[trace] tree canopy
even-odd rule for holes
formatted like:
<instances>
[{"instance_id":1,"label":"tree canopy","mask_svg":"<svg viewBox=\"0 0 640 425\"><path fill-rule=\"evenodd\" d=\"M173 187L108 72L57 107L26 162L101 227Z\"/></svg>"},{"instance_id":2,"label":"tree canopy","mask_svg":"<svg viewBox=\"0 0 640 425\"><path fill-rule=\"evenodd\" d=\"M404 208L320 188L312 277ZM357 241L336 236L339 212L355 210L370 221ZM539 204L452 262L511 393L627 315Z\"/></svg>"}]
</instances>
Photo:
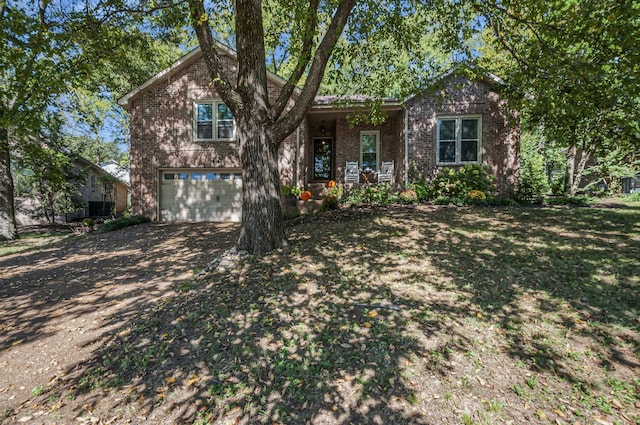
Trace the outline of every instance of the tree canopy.
<instances>
[{"instance_id":1,"label":"tree canopy","mask_svg":"<svg viewBox=\"0 0 640 425\"><path fill-rule=\"evenodd\" d=\"M81 127L93 131L107 118L123 120L107 108L110 101L164 67L196 38L202 49L213 85L237 119L241 161L245 174L243 230L240 245L252 252L265 252L283 243L274 154L282 140L299 125L318 90L339 94L362 91L379 96L401 96L415 91L454 59L474 60L507 80L511 100L543 133L545 139L573 151L604 154L615 151L627 161L640 140L640 128L636 112L640 104L639 71L640 5L631 0L565 0L551 3L539 0L489 2L481 0L378 1L368 0L313 0L306 2L287 0L205 0L141 2L105 1L38 2L35 9L28 3L2 0L0 6L2 20L0 54L0 211L0 237L14 237L16 224L12 222L10 152L21 149L28 137L60 127L57 119L64 103L73 105L72 122L82 122ZM238 76L226 74L215 48L215 40L222 40L238 51ZM287 80L278 99L267 98L266 70L275 71ZM288 102L297 87L299 92L293 107ZM249 175L271 176L252 183ZM259 218L250 211L269 211Z\"/></svg>"},{"instance_id":2,"label":"tree canopy","mask_svg":"<svg viewBox=\"0 0 640 425\"><path fill-rule=\"evenodd\" d=\"M637 113L640 102L640 48L637 42L640 37L640 4L634 1L594 0L578 1L566 0L561 2L529 1L509 1L489 6L480 3L477 10L486 17L485 46L480 62L504 76L509 83L513 100L530 124L537 126L545 141L566 150L569 162L567 189L574 194L580 180L581 170L586 164L604 160L615 151L617 161L637 166L640 143L640 120Z\"/></svg>"},{"instance_id":3,"label":"tree canopy","mask_svg":"<svg viewBox=\"0 0 640 425\"><path fill-rule=\"evenodd\" d=\"M47 149L35 149L30 145L42 146L71 128L64 125L64 111L75 110L77 121L88 127L96 124L89 113L82 116L84 110L95 109L101 99L112 99L147 78L176 57L181 33L168 30L161 33L145 25L145 15L118 1L94 2L22 2L1 0L0 5L0 125L0 239L17 237L11 171L12 156L17 155L27 162L28 156L46 154ZM88 99L93 99L86 108ZM60 144L56 148L60 153Z\"/></svg>"}]
</instances>

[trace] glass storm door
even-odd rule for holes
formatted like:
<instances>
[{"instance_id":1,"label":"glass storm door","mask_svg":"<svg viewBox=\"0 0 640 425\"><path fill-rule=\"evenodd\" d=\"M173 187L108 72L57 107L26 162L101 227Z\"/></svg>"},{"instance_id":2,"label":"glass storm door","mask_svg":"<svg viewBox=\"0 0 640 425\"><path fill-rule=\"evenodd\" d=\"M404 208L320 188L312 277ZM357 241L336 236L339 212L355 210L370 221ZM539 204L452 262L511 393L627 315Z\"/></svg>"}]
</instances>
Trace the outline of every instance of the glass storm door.
<instances>
[{"instance_id":1,"label":"glass storm door","mask_svg":"<svg viewBox=\"0 0 640 425\"><path fill-rule=\"evenodd\" d=\"M333 172L332 167L332 138L315 138L313 142L313 155L314 169L313 180L331 180Z\"/></svg>"}]
</instances>

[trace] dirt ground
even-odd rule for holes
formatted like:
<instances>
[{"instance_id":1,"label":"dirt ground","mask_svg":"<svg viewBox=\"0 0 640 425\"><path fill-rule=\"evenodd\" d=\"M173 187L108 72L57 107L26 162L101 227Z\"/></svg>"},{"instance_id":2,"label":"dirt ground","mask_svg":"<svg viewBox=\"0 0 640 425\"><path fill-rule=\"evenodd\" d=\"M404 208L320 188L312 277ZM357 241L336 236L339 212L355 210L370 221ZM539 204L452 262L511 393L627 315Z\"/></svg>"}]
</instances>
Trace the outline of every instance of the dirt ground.
<instances>
[{"instance_id":1,"label":"dirt ground","mask_svg":"<svg viewBox=\"0 0 640 425\"><path fill-rule=\"evenodd\" d=\"M112 233L91 233L83 236L71 235L63 241L46 248L19 253L0 258L0 414L0 423L4 414L17 411L42 388L59 378L66 371L84 362L96 347L103 343L106 334L133 315L161 298L172 295L180 283L192 279L195 271L204 267L221 252L233 245L237 239L237 225L204 223L192 224L171 224L147 223Z\"/></svg>"}]
</instances>

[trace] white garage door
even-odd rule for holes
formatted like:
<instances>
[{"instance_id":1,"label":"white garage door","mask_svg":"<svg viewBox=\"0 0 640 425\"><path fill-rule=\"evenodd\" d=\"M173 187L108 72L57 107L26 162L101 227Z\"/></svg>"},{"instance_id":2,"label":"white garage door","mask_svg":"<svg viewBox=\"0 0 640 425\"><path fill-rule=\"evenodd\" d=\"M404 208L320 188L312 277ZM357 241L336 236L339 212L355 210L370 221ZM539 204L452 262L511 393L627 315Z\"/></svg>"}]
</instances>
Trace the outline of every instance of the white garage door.
<instances>
[{"instance_id":1,"label":"white garage door","mask_svg":"<svg viewBox=\"0 0 640 425\"><path fill-rule=\"evenodd\" d=\"M223 170L218 169L212 170L192 169L190 170L169 170L161 172L160 215L162 221L196 221L237 222L241 220L242 198L242 179L240 170L235 169Z\"/></svg>"}]
</instances>

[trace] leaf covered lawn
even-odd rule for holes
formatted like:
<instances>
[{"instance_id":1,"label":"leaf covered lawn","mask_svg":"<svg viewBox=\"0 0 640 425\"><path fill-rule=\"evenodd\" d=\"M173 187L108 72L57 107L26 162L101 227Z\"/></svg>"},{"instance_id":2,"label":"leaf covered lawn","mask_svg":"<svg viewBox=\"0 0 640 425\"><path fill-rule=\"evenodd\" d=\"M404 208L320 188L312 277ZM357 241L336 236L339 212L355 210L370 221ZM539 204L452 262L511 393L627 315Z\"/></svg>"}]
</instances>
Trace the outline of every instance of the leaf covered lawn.
<instances>
[{"instance_id":1,"label":"leaf covered lawn","mask_svg":"<svg viewBox=\"0 0 640 425\"><path fill-rule=\"evenodd\" d=\"M347 424L351 423L384 424L639 424L640 416L640 208L462 208L409 206L384 209L346 209L289 222L289 246L265 258L246 257L235 270L216 271L176 286L176 291L116 330L93 358L38 394L40 417L51 423L67 418L103 423L129 423Z\"/></svg>"}]
</instances>

